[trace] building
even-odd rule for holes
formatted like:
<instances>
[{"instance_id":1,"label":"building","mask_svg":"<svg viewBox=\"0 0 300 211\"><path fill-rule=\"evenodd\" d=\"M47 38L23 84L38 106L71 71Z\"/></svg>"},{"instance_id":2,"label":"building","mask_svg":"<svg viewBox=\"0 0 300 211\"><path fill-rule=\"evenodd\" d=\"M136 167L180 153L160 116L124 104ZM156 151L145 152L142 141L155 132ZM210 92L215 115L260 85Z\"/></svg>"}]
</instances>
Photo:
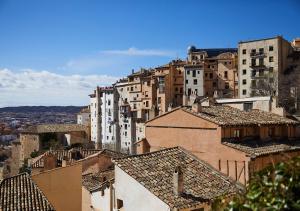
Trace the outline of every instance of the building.
<instances>
[{"instance_id":1,"label":"building","mask_svg":"<svg viewBox=\"0 0 300 211\"><path fill-rule=\"evenodd\" d=\"M93 94L90 95L91 101L90 107L91 111L91 139L95 144L96 148L107 148L115 150L119 148L120 140L119 135L118 112L118 95L114 88L115 87L97 87Z\"/></svg>"},{"instance_id":2,"label":"building","mask_svg":"<svg viewBox=\"0 0 300 211\"><path fill-rule=\"evenodd\" d=\"M113 197L110 197L113 195L114 173L114 169L110 169L106 170L100 171L96 173L90 173L85 175L84 174L82 178L83 192L83 202L82 211L86 211L99 210L108 211L113 210Z\"/></svg>"},{"instance_id":3,"label":"building","mask_svg":"<svg viewBox=\"0 0 300 211\"><path fill-rule=\"evenodd\" d=\"M204 70L204 85L203 89L205 97L220 97L231 98L237 96L238 89L237 64L237 48L216 48L202 49L198 49L194 46L190 46L188 49L188 56L187 61L191 66L196 65L200 67Z\"/></svg>"},{"instance_id":4,"label":"building","mask_svg":"<svg viewBox=\"0 0 300 211\"><path fill-rule=\"evenodd\" d=\"M183 105L192 105L192 104L198 96L204 96L204 69L203 65L199 65L196 64L192 65L185 65L184 68L184 88Z\"/></svg>"},{"instance_id":5,"label":"building","mask_svg":"<svg viewBox=\"0 0 300 211\"><path fill-rule=\"evenodd\" d=\"M202 106L199 104L195 104L191 107L180 107L146 122L146 138L139 143L139 153L143 149L148 149L154 151L165 148L179 146L183 147L201 159L207 162L224 173L245 184L253 172L259 170L267 165L272 161L277 162L286 159L280 154L285 154L292 157L300 154L300 143L295 130L300 123L278 115L258 110L244 111L228 106ZM248 149L247 152L239 147L232 147L241 145Z\"/></svg>"},{"instance_id":6,"label":"building","mask_svg":"<svg viewBox=\"0 0 300 211\"><path fill-rule=\"evenodd\" d=\"M41 150L49 149L51 145L48 143L52 140L61 145L61 146L77 144L84 144L89 142L90 132L89 127L83 125L75 124L45 124L43 125L39 125L31 126L27 128L20 133L20 141L21 145L20 152L20 162L23 163L25 159L31 158L31 153L36 151L37 152Z\"/></svg>"},{"instance_id":7,"label":"building","mask_svg":"<svg viewBox=\"0 0 300 211\"><path fill-rule=\"evenodd\" d=\"M293 97L293 92L299 89L299 71L297 71L300 63L299 54L296 48L289 42L280 36L256 40L244 41L239 43L239 97L241 98L257 96L277 96L279 106L283 107L289 112L295 109L295 104L297 100L298 94L297 92ZM295 46L298 42L294 42Z\"/></svg>"},{"instance_id":8,"label":"building","mask_svg":"<svg viewBox=\"0 0 300 211\"><path fill-rule=\"evenodd\" d=\"M286 116L286 113L283 107L277 107L278 103L276 98L269 96L259 96L259 97L239 98L227 99L229 98L216 99L215 102L218 105L225 105L240 109L240 110L247 111L254 109L263 110L261 111L269 112L280 115L281 116Z\"/></svg>"},{"instance_id":9,"label":"building","mask_svg":"<svg viewBox=\"0 0 300 211\"><path fill-rule=\"evenodd\" d=\"M90 117L91 115L90 108L88 105L88 107L81 109L81 110L77 115L77 124L88 126L90 126L91 122Z\"/></svg>"},{"instance_id":10,"label":"building","mask_svg":"<svg viewBox=\"0 0 300 211\"><path fill-rule=\"evenodd\" d=\"M31 178L28 174L24 173L23 174L19 174L15 176L11 177L5 179L0 182L0 210L4 211L17 210L32 210L49 211L53 211L55 210L53 206L49 201L45 195Z\"/></svg>"},{"instance_id":11,"label":"building","mask_svg":"<svg viewBox=\"0 0 300 211\"><path fill-rule=\"evenodd\" d=\"M115 160L115 181L114 188L115 210L146 211L161 210L159 211L180 210L190 211L203 210L210 210L212 202L219 197L230 197L242 190L241 186L232 180L222 174L206 163L200 160L180 147L175 147L141 155L131 156Z\"/></svg>"}]
</instances>

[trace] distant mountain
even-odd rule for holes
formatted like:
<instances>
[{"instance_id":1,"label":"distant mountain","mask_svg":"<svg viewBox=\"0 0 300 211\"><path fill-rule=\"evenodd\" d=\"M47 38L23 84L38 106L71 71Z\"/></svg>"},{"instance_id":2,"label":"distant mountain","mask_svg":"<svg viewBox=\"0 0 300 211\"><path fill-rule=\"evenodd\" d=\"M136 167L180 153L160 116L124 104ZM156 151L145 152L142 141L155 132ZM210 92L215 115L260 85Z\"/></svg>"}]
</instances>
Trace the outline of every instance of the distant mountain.
<instances>
[{"instance_id":1,"label":"distant mountain","mask_svg":"<svg viewBox=\"0 0 300 211\"><path fill-rule=\"evenodd\" d=\"M63 112L68 113L77 113L84 107L82 106L21 106L17 107L6 107L0 108L0 112L10 112L19 113L36 112L52 112L59 113Z\"/></svg>"}]
</instances>

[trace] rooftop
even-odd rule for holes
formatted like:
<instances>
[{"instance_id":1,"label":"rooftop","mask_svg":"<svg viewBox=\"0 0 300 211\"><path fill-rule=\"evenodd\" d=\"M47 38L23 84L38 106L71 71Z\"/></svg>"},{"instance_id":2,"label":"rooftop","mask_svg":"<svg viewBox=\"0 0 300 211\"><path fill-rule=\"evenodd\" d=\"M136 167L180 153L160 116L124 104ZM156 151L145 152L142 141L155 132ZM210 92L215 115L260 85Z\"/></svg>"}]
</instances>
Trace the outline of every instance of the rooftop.
<instances>
[{"instance_id":1,"label":"rooftop","mask_svg":"<svg viewBox=\"0 0 300 211\"><path fill-rule=\"evenodd\" d=\"M216 105L218 106L202 106L202 112L197 112L193 111L190 107L183 107L182 109L187 112L222 126L232 126L253 125L269 125L292 124L299 124L299 122L280 116L276 114L271 113L258 110L244 111L228 106Z\"/></svg>"},{"instance_id":2,"label":"rooftop","mask_svg":"<svg viewBox=\"0 0 300 211\"><path fill-rule=\"evenodd\" d=\"M106 149L101 150L93 149L81 149L72 148L74 149L66 150L53 150L47 151L41 155L31 160L31 168L43 168L44 166L44 157L50 154L55 155L60 164L62 160L67 160L70 164L78 160L84 159L89 157L92 156L96 156L100 154L106 155L113 158L117 158L125 155L122 154L114 151L113 151Z\"/></svg>"},{"instance_id":3,"label":"rooftop","mask_svg":"<svg viewBox=\"0 0 300 211\"><path fill-rule=\"evenodd\" d=\"M31 126L22 131L22 133L36 134L49 133L56 133L63 132L61 133L80 131L87 131L87 127L83 125L75 124L41 124L43 125L39 125Z\"/></svg>"},{"instance_id":4,"label":"rooftop","mask_svg":"<svg viewBox=\"0 0 300 211\"><path fill-rule=\"evenodd\" d=\"M0 184L0 210L6 211L11 210L29 210L50 211L55 209L50 203L45 196L38 187L31 179L28 174L24 173L8 178L4 179Z\"/></svg>"},{"instance_id":5,"label":"rooftop","mask_svg":"<svg viewBox=\"0 0 300 211\"><path fill-rule=\"evenodd\" d=\"M114 169L108 169L110 170L100 171L96 173L92 173L84 175L83 174L82 180L82 184L89 192L93 192L105 189L109 184L109 182L113 182L114 178Z\"/></svg>"},{"instance_id":6,"label":"rooftop","mask_svg":"<svg viewBox=\"0 0 300 211\"><path fill-rule=\"evenodd\" d=\"M223 53L227 53L228 52L233 53L237 53L238 51L238 49L236 48L212 48L204 49L192 48L191 50L190 48L190 53L197 52L206 52L209 58L210 57L215 57Z\"/></svg>"},{"instance_id":7,"label":"rooftop","mask_svg":"<svg viewBox=\"0 0 300 211\"><path fill-rule=\"evenodd\" d=\"M240 185L222 174L206 163L200 160L179 147L175 147L144 154L131 156L115 160L115 164L142 185L161 200L167 204L172 208L188 208L197 206L210 201L224 195L233 195L243 189ZM184 192L177 197L173 192L173 174L176 167L182 167L184 184Z\"/></svg>"},{"instance_id":8,"label":"rooftop","mask_svg":"<svg viewBox=\"0 0 300 211\"><path fill-rule=\"evenodd\" d=\"M268 141L254 140L250 141L251 140L243 142L233 141L225 141L221 143L225 145L244 152L248 154L252 157L256 157L264 155L282 152L289 151L300 150L300 141Z\"/></svg>"}]
</instances>

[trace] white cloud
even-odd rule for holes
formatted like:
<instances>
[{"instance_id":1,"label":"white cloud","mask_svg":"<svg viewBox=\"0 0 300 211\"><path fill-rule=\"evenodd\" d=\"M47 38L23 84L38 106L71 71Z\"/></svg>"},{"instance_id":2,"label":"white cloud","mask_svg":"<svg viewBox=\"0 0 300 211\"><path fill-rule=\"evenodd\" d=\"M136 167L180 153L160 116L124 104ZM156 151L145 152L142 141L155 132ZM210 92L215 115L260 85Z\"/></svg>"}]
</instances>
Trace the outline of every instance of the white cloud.
<instances>
[{"instance_id":1,"label":"white cloud","mask_svg":"<svg viewBox=\"0 0 300 211\"><path fill-rule=\"evenodd\" d=\"M111 85L119 78L106 75L63 75L54 73L47 71L38 71L29 69L18 71L14 71L7 69L0 69L0 107L7 106L32 105L84 105L89 103L88 94L91 94L97 85L102 86Z\"/></svg>"},{"instance_id":2,"label":"white cloud","mask_svg":"<svg viewBox=\"0 0 300 211\"><path fill-rule=\"evenodd\" d=\"M151 49L138 49L134 47L131 47L131 48L124 50L111 50L101 51L101 53L106 54L119 55L136 56L157 56L168 57L172 57L176 56L176 52L167 50Z\"/></svg>"}]
</instances>

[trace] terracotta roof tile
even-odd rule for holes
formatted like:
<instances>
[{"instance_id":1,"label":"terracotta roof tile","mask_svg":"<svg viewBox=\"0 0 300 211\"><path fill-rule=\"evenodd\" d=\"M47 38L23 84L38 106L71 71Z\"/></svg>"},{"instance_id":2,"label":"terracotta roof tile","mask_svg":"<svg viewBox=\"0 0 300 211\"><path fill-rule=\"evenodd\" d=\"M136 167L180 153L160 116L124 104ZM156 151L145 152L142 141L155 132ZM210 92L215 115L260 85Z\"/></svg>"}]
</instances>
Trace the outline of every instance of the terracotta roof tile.
<instances>
[{"instance_id":1,"label":"terracotta roof tile","mask_svg":"<svg viewBox=\"0 0 300 211\"><path fill-rule=\"evenodd\" d=\"M244 152L248 154L253 157L281 152L300 150L300 141L271 141L263 141L259 140L257 141L253 140L251 141L249 140L244 142L236 141L229 141L223 142L221 143L225 145Z\"/></svg>"},{"instance_id":2,"label":"terracotta roof tile","mask_svg":"<svg viewBox=\"0 0 300 211\"><path fill-rule=\"evenodd\" d=\"M103 171L98 171L100 172L84 175L83 174L82 180L82 184L88 191L92 192L100 190L107 187L108 184L109 186L109 182L113 182L114 178L114 168Z\"/></svg>"},{"instance_id":3,"label":"terracotta roof tile","mask_svg":"<svg viewBox=\"0 0 300 211\"><path fill-rule=\"evenodd\" d=\"M22 133L31 133L38 134L45 133L62 132L66 132L83 131L87 131L87 126L76 124L42 124L44 125L39 125L31 126L25 129Z\"/></svg>"},{"instance_id":4,"label":"terracotta roof tile","mask_svg":"<svg viewBox=\"0 0 300 211\"><path fill-rule=\"evenodd\" d=\"M209 201L223 195L232 195L242 189L240 185L219 172L206 163L198 159L181 148L180 147L176 147L154 152L118 159L115 160L116 165L124 171L172 208L183 208L195 206ZM182 167L184 178L184 193L179 196L174 196L172 183L173 173L177 166Z\"/></svg>"},{"instance_id":5,"label":"terracotta roof tile","mask_svg":"<svg viewBox=\"0 0 300 211\"><path fill-rule=\"evenodd\" d=\"M299 122L290 119L271 113L258 110L244 111L228 106L218 105L220 106L203 106L201 112L195 112L189 107L183 107L182 109L187 112L191 113L199 117L223 126L251 125L263 125L286 124L299 124Z\"/></svg>"},{"instance_id":6,"label":"terracotta roof tile","mask_svg":"<svg viewBox=\"0 0 300 211\"><path fill-rule=\"evenodd\" d=\"M50 211L54 210L53 206L50 203L45 196L38 187L25 172L16 176L4 179L0 184L0 210L6 211L11 210L23 210Z\"/></svg>"}]
</instances>

